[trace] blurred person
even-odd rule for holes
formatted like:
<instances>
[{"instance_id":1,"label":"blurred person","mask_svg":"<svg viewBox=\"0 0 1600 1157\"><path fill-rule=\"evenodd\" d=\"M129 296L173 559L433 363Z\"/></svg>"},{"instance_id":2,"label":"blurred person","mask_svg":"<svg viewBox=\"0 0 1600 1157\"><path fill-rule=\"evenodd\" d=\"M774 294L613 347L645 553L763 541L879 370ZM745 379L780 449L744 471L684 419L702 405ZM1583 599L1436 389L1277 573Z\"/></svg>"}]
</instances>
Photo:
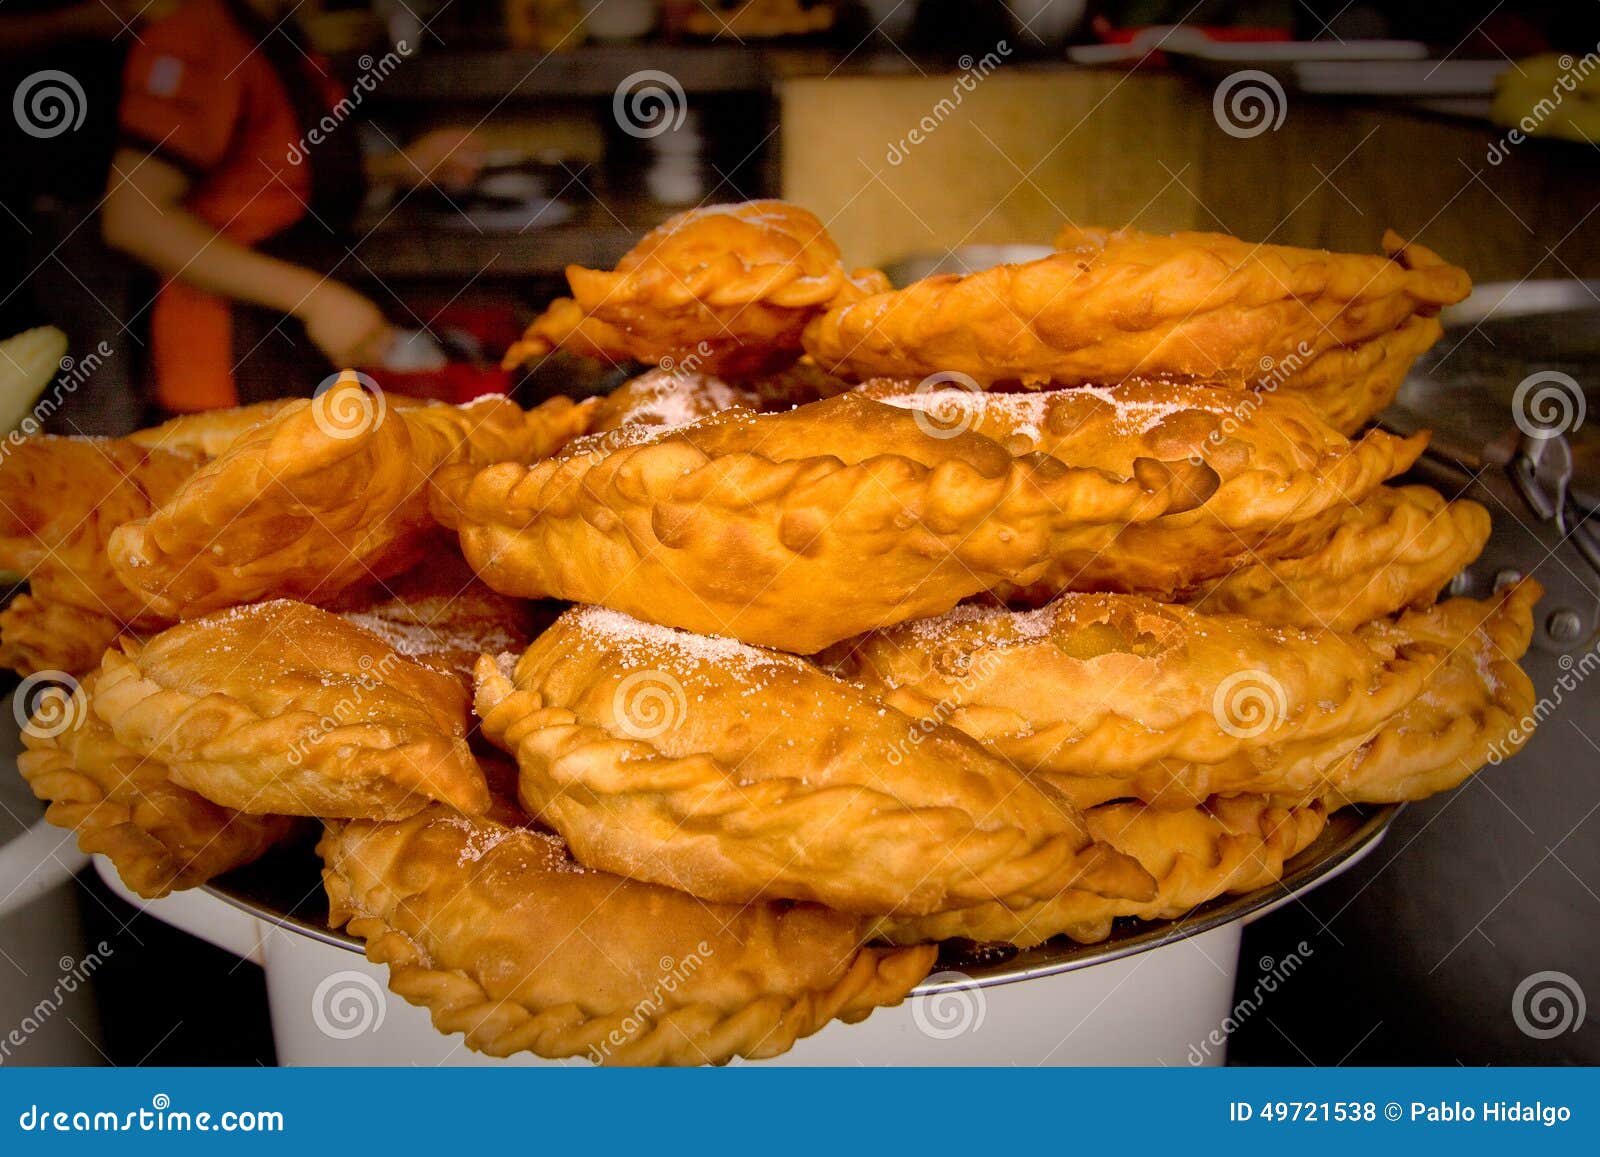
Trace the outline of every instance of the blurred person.
<instances>
[{"instance_id":1,"label":"blurred person","mask_svg":"<svg viewBox=\"0 0 1600 1157\"><path fill-rule=\"evenodd\" d=\"M368 179L414 185L428 179L453 188L471 183L481 166L481 147L471 132L446 128L427 134L397 155L362 161L356 127L335 109L344 96L321 60L308 51L286 0L182 0L169 16L144 28L125 65L119 115L121 142L114 156L101 220L105 242L152 269L163 279L149 318L155 401L164 410L182 412L230 406L309 390L338 367L378 363L397 336L378 305L347 284L305 263L304 252L342 240L364 199Z\"/></svg>"}]
</instances>

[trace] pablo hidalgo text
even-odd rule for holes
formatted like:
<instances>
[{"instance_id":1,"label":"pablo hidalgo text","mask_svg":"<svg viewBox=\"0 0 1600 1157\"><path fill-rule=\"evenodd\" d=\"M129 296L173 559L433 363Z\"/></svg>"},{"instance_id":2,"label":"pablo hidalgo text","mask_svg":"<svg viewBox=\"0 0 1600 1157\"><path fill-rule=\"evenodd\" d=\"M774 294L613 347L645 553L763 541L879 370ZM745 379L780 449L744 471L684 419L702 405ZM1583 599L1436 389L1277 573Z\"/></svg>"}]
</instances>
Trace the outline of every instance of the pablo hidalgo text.
<instances>
[{"instance_id":1,"label":"pablo hidalgo text","mask_svg":"<svg viewBox=\"0 0 1600 1157\"><path fill-rule=\"evenodd\" d=\"M1547 1105L1542 1102L1494 1101L1475 1106L1458 1101L1429 1103L1413 1101L1410 1105L1410 1120L1436 1123L1477 1122L1500 1124L1536 1124L1549 1127L1570 1121L1572 1112L1566 1105Z\"/></svg>"}]
</instances>

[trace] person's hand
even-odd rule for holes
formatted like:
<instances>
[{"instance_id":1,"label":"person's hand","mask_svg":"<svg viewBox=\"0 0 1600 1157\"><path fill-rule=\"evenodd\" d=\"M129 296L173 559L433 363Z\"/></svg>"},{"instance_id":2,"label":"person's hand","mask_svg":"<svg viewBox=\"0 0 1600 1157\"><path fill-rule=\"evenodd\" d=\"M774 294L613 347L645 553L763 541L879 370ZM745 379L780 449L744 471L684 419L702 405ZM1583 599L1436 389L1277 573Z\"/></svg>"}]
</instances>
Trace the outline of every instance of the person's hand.
<instances>
[{"instance_id":1,"label":"person's hand","mask_svg":"<svg viewBox=\"0 0 1600 1157\"><path fill-rule=\"evenodd\" d=\"M433 130L416 139L404 149L404 171L413 183L429 180L448 189L463 189L472 183L483 168L485 152L482 140L469 129L454 127Z\"/></svg>"},{"instance_id":2,"label":"person's hand","mask_svg":"<svg viewBox=\"0 0 1600 1157\"><path fill-rule=\"evenodd\" d=\"M338 369L377 364L395 337L395 331L375 304L363 295L340 282L329 280L323 282L305 298L294 313L304 325L309 338Z\"/></svg>"}]
</instances>

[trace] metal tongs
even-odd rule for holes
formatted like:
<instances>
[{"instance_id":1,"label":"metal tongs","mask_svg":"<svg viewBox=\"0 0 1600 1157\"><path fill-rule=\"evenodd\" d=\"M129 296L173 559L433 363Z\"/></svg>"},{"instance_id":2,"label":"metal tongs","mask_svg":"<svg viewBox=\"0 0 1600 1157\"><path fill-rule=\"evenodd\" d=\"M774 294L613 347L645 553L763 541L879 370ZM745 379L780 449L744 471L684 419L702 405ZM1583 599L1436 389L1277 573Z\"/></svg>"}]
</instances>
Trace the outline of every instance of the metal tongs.
<instances>
[{"instance_id":1,"label":"metal tongs","mask_svg":"<svg viewBox=\"0 0 1600 1157\"><path fill-rule=\"evenodd\" d=\"M1571 543L1594 570L1600 575L1600 533L1591 519L1592 511L1583 510L1570 495L1574 467L1572 449L1567 439L1557 432L1532 434L1518 430L1515 435L1497 440L1485 448L1486 457L1504 467L1513 484L1529 507L1542 521L1553 522L1562 540Z\"/></svg>"}]
</instances>

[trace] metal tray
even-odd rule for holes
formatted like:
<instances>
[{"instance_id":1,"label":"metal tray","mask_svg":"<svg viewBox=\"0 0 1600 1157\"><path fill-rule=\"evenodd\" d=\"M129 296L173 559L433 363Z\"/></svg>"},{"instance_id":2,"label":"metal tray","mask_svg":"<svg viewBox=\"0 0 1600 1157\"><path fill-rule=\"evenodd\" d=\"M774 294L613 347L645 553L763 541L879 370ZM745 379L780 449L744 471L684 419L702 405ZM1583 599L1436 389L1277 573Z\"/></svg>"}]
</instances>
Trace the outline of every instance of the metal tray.
<instances>
[{"instance_id":1,"label":"metal tray","mask_svg":"<svg viewBox=\"0 0 1600 1157\"><path fill-rule=\"evenodd\" d=\"M1253 915L1308 890L1361 855L1381 839L1401 807L1392 805L1377 807L1348 807L1334 814L1318 839L1288 863L1281 882L1244 895L1220 898L1175 921L1153 922L1120 919L1106 942L1083 946L1061 937L1026 951L953 940L944 944L935 971L960 973L962 978L922 984L913 992L923 994L946 989L999 985L1065 972L1127 957L1200 934ZM364 951L360 941L326 926L327 909L310 832L252 865L211 881L204 889L225 902L279 928L358 953Z\"/></svg>"}]
</instances>

